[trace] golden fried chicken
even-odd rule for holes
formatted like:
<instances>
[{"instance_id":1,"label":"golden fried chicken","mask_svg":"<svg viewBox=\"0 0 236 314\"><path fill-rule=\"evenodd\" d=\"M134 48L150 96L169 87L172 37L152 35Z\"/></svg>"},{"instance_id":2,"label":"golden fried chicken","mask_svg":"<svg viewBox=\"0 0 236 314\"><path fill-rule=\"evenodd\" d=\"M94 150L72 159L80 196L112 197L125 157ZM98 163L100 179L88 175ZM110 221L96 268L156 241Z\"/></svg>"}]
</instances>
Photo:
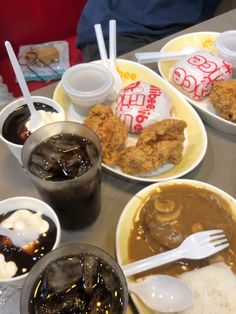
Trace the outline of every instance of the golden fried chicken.
<instances>
[{"instance_id":1,"label":"golden fried chicken","mask_svg":"<svg viewBox=\"0 0 236 314\"><path fill-rule=\"evenodd\" d=\"M117 151L121 149L128 135L128 130L127 126L123 124L121 120L113 114L112 109L108 106L99 104L92 108L89 113L88 118L85 119L84 124L91 128L95 132L99 138L101 142L103 154L103 160L106 164L111 165L116 163Z\"/></svg>"},{"instance_id":2,"label":"golden fried chicken","mask_svg":"<svg viewBox=\"0 0 236 314\"><path fill-rule=\"evenodd\" d=\"M184 130L187 126L186 122L181 120L167 119L149 126L143 130L138 139L136 146L123 149L117 159L117 164L121 167L123 172L131 174L138 174L151 171L167 163L178 164L182 159L184 135Z\"/></svg>"},{"instance_id":3,"label":"golden fried chicken","mask_svg":"<svg viewBox=\"0 0 236 314\"><path fill-rule=\"evenodd\" d=\"M173 140L184 141L184 135L183 131L186 127L187 126L186 122L182 120L172 119L164 119L164 120L146 127L139 136L137 146L146 144L151 145L154 143L164 140Z\"/></svg>"},{"instance_id":4,"label":"golden fried chicken","mask_svg":"<svg viewBox=\"0 0 236 314\"><path fill-rule=\"evenodd\" d=\"M236 122L236 80L232 79L233 80L220 81L216 82L213 86L213 88L210 94L209 93L209 98L214 107L219 115L223 118L232 122Z\"/></svg>"},{"instance_id":5,"label":"golden fried chicken","mask_svg":"<svg viewBox=\"0 0 236 314\"><path fill-rule=\"evenodd\" d=\"M145 145L130 147L122 151L116 163L121 167L123 172L130 174L139 174L151 171L158 168L167 163L177 164L181 161L182 157L183 149L183 142L176 140L171 141L165 140L152 144L154 145Z\"/></svg>"},{"instance_id":6,"label":"golden fried chicken","mask_svg":"<svg viewBox=\"0 0 236 314\"><path fill-rule=\"evenodd\" d=\"M149 172L167 163L178 164L182 158L184 135L184 130L187 125L185 121L173 119L166 119L151 125L144 129L139 136L136 146L124 148L124 144L128 134L128 128L119 118L114 115L112 109L108 106L99 104L92 108L89 113L88 118L85 119L84 124L91 128L98 136L101 142L103 154L103 162L108 165L119 165L124 173L133 174L140 174Z\"/></svg>"},{"instance_id":7,"label":"golden fried chicken","mask_svg":"<svg viewBox=\"0 0 236 314\"><path fill-rule=\"evenodd\" d=\"M103 123L108 117L114 116L113 112L110 106L106 106L101 104L98 104L92 108L89 112L88 117L84 120L84 124L88 126L94 130L95 134L97 130Z\"/></svg>"}]
</instances>

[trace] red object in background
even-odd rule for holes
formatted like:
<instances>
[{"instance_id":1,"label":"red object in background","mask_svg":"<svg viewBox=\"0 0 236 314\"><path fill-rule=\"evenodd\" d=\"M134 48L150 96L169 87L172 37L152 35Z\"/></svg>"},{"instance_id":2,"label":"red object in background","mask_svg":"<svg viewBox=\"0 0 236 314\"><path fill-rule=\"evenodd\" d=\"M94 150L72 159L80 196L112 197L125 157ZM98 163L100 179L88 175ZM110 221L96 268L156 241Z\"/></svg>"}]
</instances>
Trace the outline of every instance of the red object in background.
<instances>
[{"instance_id":1,"label":"red object in background","mask_svg":"<svg viewBox=\"0 0 236 314\"><path fill-rule=\"evenodd\" d=\"M10 0L6 1L2 0L0 3L0 74L3 78L3 82L7 85L10 92L16 97L22 96L18 83L16 83L15 75L10 64L4 44L6 40L10 41L17 56L18 50L20 45L45 43L46 42L58 40L67 40L69 45L70 59L70 65L74 65L83 61L82 54L79 49L75 47L76 29L78 21L86 0L41 0L37 1L25 0ZM31 91L50 84L45 82L28 82L28 86ZM53 83L54 81L49 82Z\"/></svg>"}]
</instances>

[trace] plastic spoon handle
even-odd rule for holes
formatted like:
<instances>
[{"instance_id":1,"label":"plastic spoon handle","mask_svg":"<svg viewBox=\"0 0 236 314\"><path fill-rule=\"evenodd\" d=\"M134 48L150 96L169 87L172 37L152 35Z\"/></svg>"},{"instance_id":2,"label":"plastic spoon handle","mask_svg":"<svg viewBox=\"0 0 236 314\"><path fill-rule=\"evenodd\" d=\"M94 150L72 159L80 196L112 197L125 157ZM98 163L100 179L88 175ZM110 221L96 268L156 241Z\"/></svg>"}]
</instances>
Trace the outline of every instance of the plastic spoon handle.
<instances>
[{"instance_id":1,"label":"plastic spoon handle","mask_svg":"<svg viewBox=\"0 0 236 314\"><path fill-rule=\"evenodd\" d=\"M181 249L180 251L178 247L169 251L158 254L132 263L122 266L122 269L126 277L129 276L151 269L155 267L157 267L179 259L183 257L184 255Z\"/></svg>"},{"instance_id":2,"label":"plastic spoon handle","mask_svg":"<svg viewBox=\"0 0 236 314\"><path fill-rule=\"evenodd\" d=\"M116 57L116 54L117 49L116 42L116 21L114 20L110 20L109 23L109 57L110 61L115 63L117 55Z\"/></svg>"},{"instance_id":3,"label":"plastic spoon handle","mask_svg":"<svg viewBox=\"0 0 236 314\"><path fill-rule=\"evenodd\" d=\"M37 111L34 106L29 90L24 77L21 69L19 64L12 47L9 41L5 41L5 46L7 50L8 54L9 57L14 71L19 84L23 95L29 108L32 117L33 114L37 114Z\"/></svg>"},{"instance_id":4,"label":"plastic spoon handle","mask_svg":"<svg viewBox=\"0 0 236 314\"><path fill-rule=\"evenodd\" d=\"M138 62L141 63L149 63L164 60L173 60L178 59L182 57L188 56L191 53L183 52L149 52L145 53L135 53L135 57L136 57Z\"/></svg>"},{"instance_id":5,"label":"plastic spoon handle","mask_svg":"<svg viewBox=\"0 0 236 314\"><path fill-rule=\"evenodd\" d=\"M0 234L5 236L9 237L14 245L18 247L24 246L24 245L34 241L38 238L39 234L36 232L31 230L31 231L16 230L16 231L11 230L0 225Z\"/></svg>"},{"instance_id":6,"label":"plastic spoon handle","mask_svg":"<svg viewBox=\"0 0 236 314\"><path fill-rule=\"evenodd\" d=\"M97 40L99 51L101 59L105 67L109 68L108 59L105 44L102 30L101 25L102 24L94 24L95 32Z\"/></svg>"}]
</instances>

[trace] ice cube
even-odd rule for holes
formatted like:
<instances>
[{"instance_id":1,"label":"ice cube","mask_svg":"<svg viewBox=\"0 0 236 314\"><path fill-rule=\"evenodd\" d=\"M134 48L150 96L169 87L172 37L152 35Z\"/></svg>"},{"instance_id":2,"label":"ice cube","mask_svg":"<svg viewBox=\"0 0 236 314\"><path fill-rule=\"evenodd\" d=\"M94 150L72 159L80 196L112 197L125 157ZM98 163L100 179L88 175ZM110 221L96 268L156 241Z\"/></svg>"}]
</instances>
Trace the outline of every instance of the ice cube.
<instances>
[{"instance_id":1,"label":"ice cube","mask_svg":"<svg viewBox=\"0 0 236 314\"><path fill-rule=\"evenodd\" d=\"M95 256L88 254L86 255L84 255L83 268L83 286L85 290L85 293L87 293L91 294L93 291L94 286L97 284L98 270L98 264L97 259Z\"/></svg>"},{"instance_id":2,"label":"ice cube","mask_svg":"<svg viewBox=\"0 0 236 314\"><path fill-rule=\"evenodd\" d=\"M107 290L112 293L117 289L117 283L119 283L119 281L116 274L114 270L109 267L106 267L106 269L104 268L102 273L101 276L104 284ZM116 282L115 280L116 277Z\"/></svg>"},{"instance_id":3,"label":"ice cube","mask_svg":"<svg viewBox=\"0 0 236 314\"><path fill-rule=\"evenodd\" d=\"M112 313L116 313L112 311L112 302L113 304L112 296L110 293L106 293L102 287L96 287L91 296L91 299L88 305L87 311L91 314L95 314Z\"/></svg>"},{"instance_id":4,"label":"ice cube","mask_svg":"<svg viewBox=\"0 0 236 314\"><path fill-rule=\"evenodd\" d=\"M50 296L50 298L46 299L45 300L43 304L41 304L40 308L40 312L36 312L42 314L55 314L62 313L60 314L67 313L86 313L85 308L86 310L86 304L84 299L79 297L75 291L74 295L68 294L70 295L63 295L63 297L59 296L61 295Z\"/></svg>"},{"instance_id":5,"label":"ice cube","mask_svg":"<svg viewBox=\"0 0 236 314\"><path fill-rule=\"evenodd\" d=\"M64 153L73 150L80 149L80 145L78 142L78 137L77 140L71 136L69 136L69 137L64 134L62 138L62 135L54 136L49 139L48 142L56 151Z\"/></svg>"},{"instance_id":6,"label":"ice cube","mask_svg":"<svg viewBox=\"0 0 236 314\"><path fill-rule=\"evenodd\" d=\"M46 278L48 289L51 289L57 293L64 291L70 287L82 278L82 267L80 258L75 256L73 257L69 257L64 260L58 260L50 264L46 276Z\"/></svg>"},{"instance_id":7,"label":"ice cube","mask_svg":"<svg viewBox=\"0 0 236 314\"><path fill-rule=\"evenodd\" d=\"M98 159L98 152L96 146L92 143L88 143L90 144L86 145L86 151L88 155L88 157L90 160L92 165L95 165Z\"/></svg>"},{"instance_id":8,"label":"ice cube","mask_svg":"<svg viewBox=\"0 0 236 314\"><path fill-rule=\"evenodd\" d=\"M52 173L49 172L45 170L37 165L33 163L31 164L30 165L30 171L35 175L40 178L44 180L50 180L52 177Z\"/></svg>"}]
</instances>

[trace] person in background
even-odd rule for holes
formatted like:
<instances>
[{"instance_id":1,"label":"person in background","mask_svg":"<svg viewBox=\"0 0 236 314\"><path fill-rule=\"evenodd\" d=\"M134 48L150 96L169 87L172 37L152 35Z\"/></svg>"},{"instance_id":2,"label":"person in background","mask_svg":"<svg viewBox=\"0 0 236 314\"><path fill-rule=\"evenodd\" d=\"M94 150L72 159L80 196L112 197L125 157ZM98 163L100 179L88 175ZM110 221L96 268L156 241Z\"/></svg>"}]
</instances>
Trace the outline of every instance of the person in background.
<instances>
[{"instance_id":1,"label":"person in background","mask_svg":"<svg viewBox=\"0 0 236 314\"><path fill-rule=\"evenodd\" d=\"M82 50L84 58L84 62L100 59L94 28L95 23L100 23L102 27L106 45L108 48L109 26L109 19L115 19L117 26L117 56L133 50L164 37L201 22L212 17L221 0L88 0L84 8L77 27L77 39L76 46Z\"/></svg>"}]
</instances>

